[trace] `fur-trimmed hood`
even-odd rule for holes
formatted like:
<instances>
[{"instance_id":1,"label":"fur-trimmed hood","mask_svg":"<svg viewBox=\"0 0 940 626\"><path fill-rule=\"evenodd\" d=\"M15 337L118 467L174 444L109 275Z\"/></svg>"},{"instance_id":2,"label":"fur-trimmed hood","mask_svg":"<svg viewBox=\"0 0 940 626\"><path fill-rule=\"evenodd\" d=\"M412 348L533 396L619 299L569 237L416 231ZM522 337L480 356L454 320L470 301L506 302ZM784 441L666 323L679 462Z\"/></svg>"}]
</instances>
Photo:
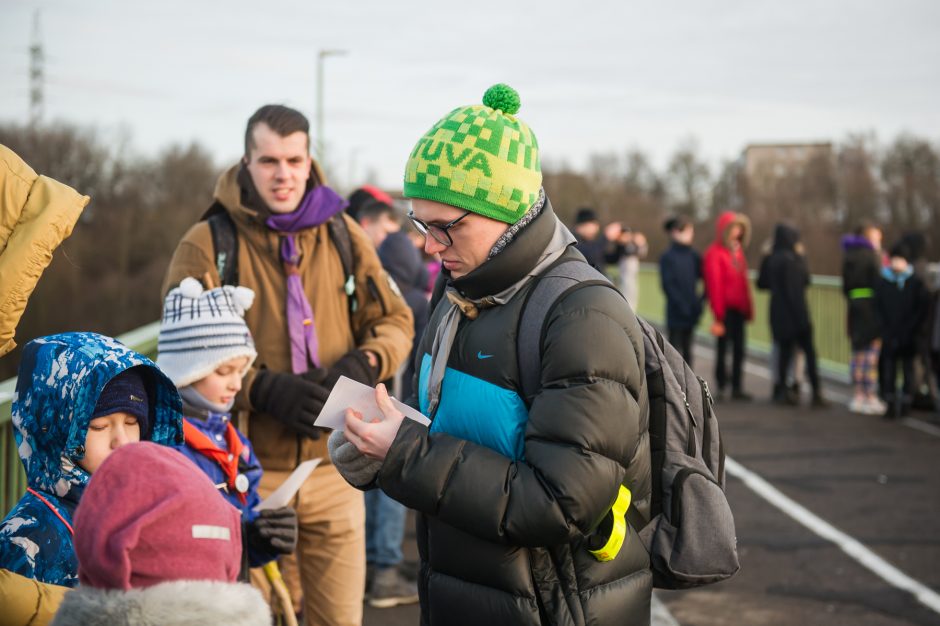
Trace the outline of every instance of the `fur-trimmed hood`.
<instances>
[{"instance_id":1,"label":"fur-trimmed hood","mask_svg":"<svg viewBox=\"0 0 940 626\"><path fill-rule=\"evenodd\" d=\"M84 586L67 593L51 626L191 626L197 624L225 624L229 626L268 626L271 622L270 612L260 593L248 584L211 581L172 581L141 589L119 590L107 590Z\"/></svg>"},{"instance_id":2,"label":"fur-trimmed hood","mask_svg":"<svg viewBox=\"0 0 940 626\"><path fill-rule=\"evenodd\" d=\"M742 228L741 246L746 249L750 241L751 231L751 224L749 219L746 215L732 211L725 211L719 217L716 223L716 237L715 241L726 248L731 248L728 238L730 231L730 227L734 224L739 224Z\"/></svg>"}]
</instances>

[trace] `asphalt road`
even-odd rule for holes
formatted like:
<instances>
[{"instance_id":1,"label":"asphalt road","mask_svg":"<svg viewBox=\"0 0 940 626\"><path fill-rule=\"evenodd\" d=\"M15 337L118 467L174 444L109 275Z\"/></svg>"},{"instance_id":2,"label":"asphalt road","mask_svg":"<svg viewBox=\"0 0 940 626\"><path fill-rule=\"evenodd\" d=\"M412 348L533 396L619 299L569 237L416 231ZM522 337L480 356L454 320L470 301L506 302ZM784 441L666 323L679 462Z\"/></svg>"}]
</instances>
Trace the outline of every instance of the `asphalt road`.
<instances>
[{"instance_id":1,"label":"asphalt road","mask_svg":"<svg viewBox=\"0 0 940 626\"><path fill-rule=\"evenodd\" d=\"M912 580L925 586L928 594L940 591L940 428L929 415L918 415L916 421L889 422L875 416L852 415L839 403L826 410L777 408L766 401L770 390L765 367L751 362L746 385L756 398L752 403L722 403L717 409L729 457L828 524L860 543L861 559L870 552L901 572L900 584ZM742 569L733 580L697 590L678 592L656 591L675 623L685 626L743 625L860 626L940 625L940 614L868 569L839 546L794 519L740 479L729 475L726 488L735 516ZM415 606L381 610L367 608L364 624L371 626L419 623ZM710 372L709 352L703 351L695 364L700 372ZM847 389L830 386L828 392L833 399L843 400ZM411 534L406 549L414 557L414 543ZM653 622L661 626L671 622L668 616Z\"/></svg>"}]
</instances>

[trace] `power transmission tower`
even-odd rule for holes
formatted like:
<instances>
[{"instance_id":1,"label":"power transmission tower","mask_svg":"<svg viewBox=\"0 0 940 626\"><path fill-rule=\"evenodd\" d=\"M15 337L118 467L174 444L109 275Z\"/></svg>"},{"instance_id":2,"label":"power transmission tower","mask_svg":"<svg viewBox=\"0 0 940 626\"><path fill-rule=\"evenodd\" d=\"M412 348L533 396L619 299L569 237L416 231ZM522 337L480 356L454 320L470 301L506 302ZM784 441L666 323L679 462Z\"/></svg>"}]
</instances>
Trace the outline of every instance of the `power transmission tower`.
<instances>
[{"instance_id":1,"label":"power transmission tower","mask_svg":"<svg viewBox=\"0 0 940 626\"><path fill-rule=\"evenodd\" d=\"M40 31L40 12L38 8L34 13L32 42L29 48L30 62L29 78L30 82L30 124L34 126L42 122L44 104L44 54Z\"/></svg>"}]
</instances>

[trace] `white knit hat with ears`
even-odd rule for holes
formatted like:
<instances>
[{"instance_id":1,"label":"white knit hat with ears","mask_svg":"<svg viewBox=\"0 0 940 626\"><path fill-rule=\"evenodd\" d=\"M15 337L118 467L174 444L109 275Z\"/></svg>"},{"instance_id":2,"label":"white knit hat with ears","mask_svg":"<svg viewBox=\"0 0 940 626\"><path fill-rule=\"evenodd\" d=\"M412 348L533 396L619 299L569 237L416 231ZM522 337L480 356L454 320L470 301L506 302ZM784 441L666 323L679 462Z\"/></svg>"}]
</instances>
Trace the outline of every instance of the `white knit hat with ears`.
<instances>
[{"instance_id":1,"label":"white knit hat with ears","mask_svg":"<svg viewBox=\"0 0 940 626\"><path fill-rule=\"evenodd\" d=\"M200 282L194 278L186 278L166 296L159 335L157 364L178 388L186 387L206 377L223 364L233 359L248 356L248 361L242 374L246 374L257 355L251 334L244 320L244 314L254 301L254 293L250 288L226 286L205 291Z\"/></svg>"}]
</instances>

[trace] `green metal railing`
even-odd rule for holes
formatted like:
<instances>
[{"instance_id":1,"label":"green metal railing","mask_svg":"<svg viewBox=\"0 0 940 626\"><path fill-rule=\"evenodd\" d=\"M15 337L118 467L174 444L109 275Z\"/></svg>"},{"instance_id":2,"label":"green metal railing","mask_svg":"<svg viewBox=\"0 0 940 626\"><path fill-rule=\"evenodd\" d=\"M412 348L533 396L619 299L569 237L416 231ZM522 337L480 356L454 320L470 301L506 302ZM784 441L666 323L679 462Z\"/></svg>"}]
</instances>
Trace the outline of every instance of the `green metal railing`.
<instances>
[{"instance_id":1,"label":"green metal railing","mask_svg":"<svg viewBox=\"0 0 940 626\"><path fill-rule=\"evenodd\" d=\"M808 301L814 325L816 346L822 369L847 380L850 347L845 331L846 309L839 278L828 276L813 276L808 292ZM15 378L0 383L0 513L5 515L25 492L26 484L21 462L17 453L11 422L11 404L15 387ZM660 287L658 269L653 263L641 266L638 313L653 323L663 323L665 316L665 299ZM747 328L748 350L768 353L772 344L768 320L769 310L769 294L755 289L755 319ZM154 322L118 337L124 344L137 351L152 357L156 352L159 323ZM706 337L712 320L710 313L706 313L700 323L697 333Z\"/></svg>"},{"instance_id":2,"label":"green metal railing","mask_svg":"<svg viewBox=\"0 0 940 626\"><path fill-rule=\"evenodd\" d=\"M851 347L846 332L846 304L841 289L840 277L813 275L807 293L807 298L814 329L814 340L819 360L820 370L847 381ZM655 323L665 323L665 297L660 286L658 267L652 264L644 264L640 269L638 314ZM751 284L754 296L754 320L746 327L748 350L765 354L770 352L772 342L769 320L769 292L755 289L756 273L751 271ZM702 316L697 332L698 336L709 336L712 317L706 306L706 314Z\"/></svg>"},{"instance_id":3,"label":"green metal railing","mask_svg":"<svg viewBox=\"0 0 940 626\"><path fill-rule=\"evenodd\" d=\"M11 420L11 406L15 390L16 378L0 382L0 519L10 510L22 496L26 489L26 477L16 447ZM130 348L153 358L156 353L159 322L155 322L118 336L119 340Z\"/></svg>"}]
</instances>

